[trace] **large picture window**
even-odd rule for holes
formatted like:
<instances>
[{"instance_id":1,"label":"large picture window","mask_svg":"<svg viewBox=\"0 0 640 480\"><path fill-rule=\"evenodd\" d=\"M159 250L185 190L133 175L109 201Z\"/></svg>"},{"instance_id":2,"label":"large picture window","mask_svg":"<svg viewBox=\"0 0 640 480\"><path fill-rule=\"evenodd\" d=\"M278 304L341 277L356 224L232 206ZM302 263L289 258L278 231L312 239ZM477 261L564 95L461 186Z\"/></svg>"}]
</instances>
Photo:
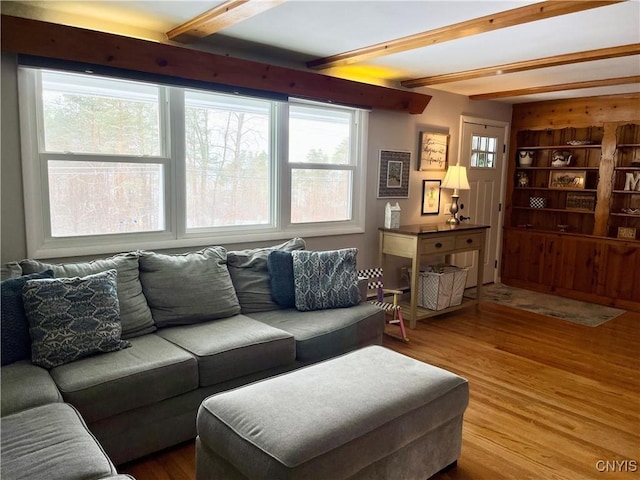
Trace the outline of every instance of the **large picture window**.
<instances>
[{"instance_id":1,"label":"large picture window","mask_svg":"<svg viewBox=\"0 0 640 480\"><path fill-rule=\"evenodd\" d=\"M23 67L19 70L21 123L28 255L38 257L107 252L127 248L156 248L283 238L295 235L319 235L362 232L364 215L364 140L366 136L366 112L357 109L291 100L282 101L78 73Z\"/></svg>"}]
</instances>

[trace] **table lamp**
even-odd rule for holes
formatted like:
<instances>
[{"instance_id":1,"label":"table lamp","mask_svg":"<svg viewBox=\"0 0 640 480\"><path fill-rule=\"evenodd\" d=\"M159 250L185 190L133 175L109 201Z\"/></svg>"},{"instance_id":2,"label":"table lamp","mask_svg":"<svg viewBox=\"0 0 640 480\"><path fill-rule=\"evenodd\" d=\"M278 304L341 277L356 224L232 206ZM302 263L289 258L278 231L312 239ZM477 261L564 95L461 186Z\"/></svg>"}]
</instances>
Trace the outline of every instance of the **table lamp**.
<instances>
[{"instance_id":1,"label":"table lamp","mask_svg":"<svg viewBox=\"0 0 640 480\"><path fill-rule=\"evenodd\" d=\"M450 208L451 217L446 223L453 225L457 225L461 222L457 217L457 213L459 209L458 204L459 195L458 190L471 190L468 182L466 168L457 164L454 166L449 166L443 181L441 188L453 189L452 200Z\"/></svg>"}]
</instances>

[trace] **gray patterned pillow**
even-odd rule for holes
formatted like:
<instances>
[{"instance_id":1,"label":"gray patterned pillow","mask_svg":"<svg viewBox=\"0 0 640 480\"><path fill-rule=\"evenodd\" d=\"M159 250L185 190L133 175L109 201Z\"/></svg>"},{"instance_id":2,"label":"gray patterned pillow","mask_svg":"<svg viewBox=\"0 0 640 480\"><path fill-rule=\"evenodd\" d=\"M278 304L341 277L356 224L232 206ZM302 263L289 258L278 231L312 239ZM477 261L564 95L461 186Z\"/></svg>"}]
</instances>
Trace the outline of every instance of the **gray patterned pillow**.
<instances>
[{"instance_id":1,"label":"gray patterned pillow","mask_svg":"<svg viewBox=\"0 0 640 480\"><path fill-rule=\"evenodd\" d=\"M294 276L295 296L295 305L298 310L303 311L348 307L358 304L360 300L360 293L357 282L356 262L357 248L318 252L306 251L292 251Z\"/></svg>"},{"instance_id":2,"label":"gray patterned pillow","mask_svg":"<svg viewBox=\"0 0 640 480\"><path fill-rule=\"evenodd\" d=\"M28 280L23 289L23 298L26 316L30 327L32 362L45 368L52 368L96 353L113 351L128 347L131 343L121 340L121 326L119 316L119 305L116 290L117 271L113 269L105 272L83 277Z\"/></svg>"},{"instance_id":3,"label":"gray patterned pillow","mask_svg":"<svg viewBox=\"0 0 640 480\"><path fill-rule=\"evenodd\" d=\"M117 270L117 291L120 308L120 317L122 328L122 338L127 339L150 333L156 330L148 304L142 290L142 286L139 277L139 266L138 253L130 252L112 256L112 257L85 262L54 264L50 264L31 259L23 260L19 263L25 274L40 272L50 269L54 271L54 277L58 278L65 277L83 277L113 269Z\"/></svg>"}]
</instances>

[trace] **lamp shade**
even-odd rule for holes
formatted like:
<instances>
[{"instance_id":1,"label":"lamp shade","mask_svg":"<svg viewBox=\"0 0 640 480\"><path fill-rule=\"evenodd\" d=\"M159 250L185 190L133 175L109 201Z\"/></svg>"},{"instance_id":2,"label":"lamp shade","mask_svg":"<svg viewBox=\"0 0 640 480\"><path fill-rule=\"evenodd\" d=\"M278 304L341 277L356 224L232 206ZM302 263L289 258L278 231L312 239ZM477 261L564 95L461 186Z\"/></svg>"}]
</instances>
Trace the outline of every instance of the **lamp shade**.
<instances>
[{"instance_id":1,"label":"lamp shade","mask_svg":"<svg viewBox=\"0 0 640 480\"><path fill-rule=\"evenodd\" d=\"M468 181L467 176L466 168L464 166L457 165L453 166L449 166L445 176L442 184L442 188L464 190L469 190L470 188Z\"/></svg>"}]
</instances>

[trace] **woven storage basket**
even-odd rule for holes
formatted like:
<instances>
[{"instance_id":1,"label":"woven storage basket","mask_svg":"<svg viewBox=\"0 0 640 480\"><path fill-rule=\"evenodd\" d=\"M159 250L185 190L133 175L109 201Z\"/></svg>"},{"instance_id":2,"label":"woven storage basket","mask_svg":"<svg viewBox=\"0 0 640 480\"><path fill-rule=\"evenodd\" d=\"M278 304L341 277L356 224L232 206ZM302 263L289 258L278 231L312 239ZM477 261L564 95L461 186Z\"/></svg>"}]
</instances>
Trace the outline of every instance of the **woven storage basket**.
<instances>
[{"instance_id":1,"label":"woven storage basket","mask_svg":"<svg viewBox=\"0 0 640 480\"><path fill-rule=\"evenodd\" d=\"M418 284L418 295L417 300L418 306L433 310L440 310L461 304L467 277L468 269L449 265L444 267L436 268L430 267L433 271L420 272L420 276Z\"/></svg>"}]
</instances>

